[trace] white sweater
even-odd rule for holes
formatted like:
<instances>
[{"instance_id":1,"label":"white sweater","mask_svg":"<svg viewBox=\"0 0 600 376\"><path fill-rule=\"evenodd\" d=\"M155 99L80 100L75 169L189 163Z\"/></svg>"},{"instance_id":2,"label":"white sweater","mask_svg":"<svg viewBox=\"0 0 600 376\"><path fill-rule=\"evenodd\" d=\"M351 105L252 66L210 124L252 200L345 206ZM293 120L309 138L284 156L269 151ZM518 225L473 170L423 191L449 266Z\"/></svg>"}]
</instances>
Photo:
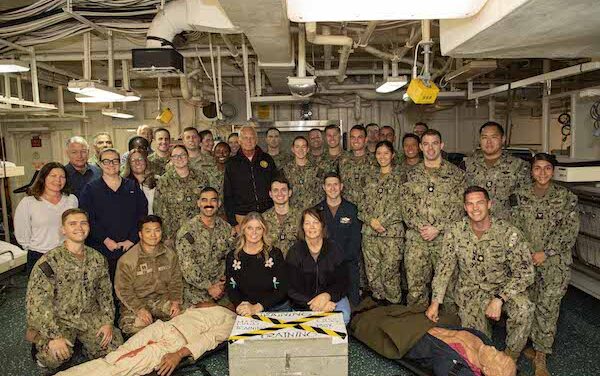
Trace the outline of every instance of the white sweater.
<instances>
[{"instance_id":1,"label":"white sweater","mask_svg":"<svg viewBox=\"0 0 600 376\"><path fill-rule=\"evenodd\" d=\"M61 244L63 240L63 236L60 232L62 213L68 209L78 207L78 201L75 195L63 195L59 203L55 205L42 198L38 200L33 196L26 196L21 200L16 209L14 221L15 232L15 236L19 244L26 250L33 250L41 253L45 253L55 248Z\"/></svg>"}]
</instances>

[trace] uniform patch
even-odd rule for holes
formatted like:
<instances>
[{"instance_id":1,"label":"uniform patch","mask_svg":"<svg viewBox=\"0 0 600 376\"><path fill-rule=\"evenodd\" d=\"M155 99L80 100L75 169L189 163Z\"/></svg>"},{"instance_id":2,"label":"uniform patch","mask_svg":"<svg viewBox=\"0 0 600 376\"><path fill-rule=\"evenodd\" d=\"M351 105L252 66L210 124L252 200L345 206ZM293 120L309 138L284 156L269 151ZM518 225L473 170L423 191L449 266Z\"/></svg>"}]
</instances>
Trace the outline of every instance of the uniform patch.
<instances>
[{"instance_id":1,"label":"uniform patch","mask_svg":"<svg viewBox=\"0 0 600 376\"><path fill-rule=\"evenodd\" d=\"M341 217L340 219L340 223L343 224L347 224L351 223L351 218L349 217Z\"/></svg>"},{"instance_id":2,"label":"uniform patch","mask_svg":"<svg viewBox=\"0 0 600 376\"><path fill-rule=\"evenodd\" d=\"M191 245L193 245L195 242L195 240L191 234L191 232L190 234L189 232L185 234L184 237L190 244Z\"/></svg>"},{"instance_id":3,"label":"uniform patch","mask_svg":"<svg viewBox=\"0 0 600 376\"><path fill-rule=\"evenodd\" d=\"M260 166L263 168L267 168L269 165L267 161L263 160L260 162Z\"/></svg>"},{"instance_id":4,"label":"uniform patch","mask_svg":"<svg viewBox=\"0 0 600 376\"><path fill-rule=\"evenodd\" d=\"M42 271L47 278L53 278L55 274L52 268L48 263L49 262L44 262L39 265L39 266Z\"/></svg>"}]
</instances>

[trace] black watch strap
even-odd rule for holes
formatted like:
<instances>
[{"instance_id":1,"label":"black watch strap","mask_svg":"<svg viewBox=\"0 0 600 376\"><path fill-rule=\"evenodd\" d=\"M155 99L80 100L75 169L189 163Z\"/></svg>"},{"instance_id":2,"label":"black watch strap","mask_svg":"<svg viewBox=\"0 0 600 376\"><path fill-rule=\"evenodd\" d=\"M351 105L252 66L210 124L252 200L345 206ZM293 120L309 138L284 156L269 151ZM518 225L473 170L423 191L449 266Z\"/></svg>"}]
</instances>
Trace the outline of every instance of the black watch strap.
<instances>
[{"instance_id":1,"label":"black watch strap","mask_svg":"<svg viewBox=\"0 0 600 376\"><path fill-rule=\"evenodd\" d=\"M501 300L503 304L507 302L505 300L500 294L496 294L495 293L494 298L500 299Z\"/></svg>"}]
</instances>

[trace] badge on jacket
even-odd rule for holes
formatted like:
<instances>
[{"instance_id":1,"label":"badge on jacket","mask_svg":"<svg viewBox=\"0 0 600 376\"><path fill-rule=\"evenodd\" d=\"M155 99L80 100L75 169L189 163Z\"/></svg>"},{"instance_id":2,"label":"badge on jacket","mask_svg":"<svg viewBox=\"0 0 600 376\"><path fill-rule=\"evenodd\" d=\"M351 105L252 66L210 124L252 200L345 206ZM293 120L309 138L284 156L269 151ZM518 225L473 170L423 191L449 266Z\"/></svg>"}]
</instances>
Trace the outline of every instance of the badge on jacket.
<instances>
[{"instance_id":1,"label":"badge on jacket","mask_svg":"<svg viewBox=\"0 0 600 376\"><path fill-rule=\"evenodd\" d=\"M260 166L263 168L267 168L269 165L267 161L263 160L260 162Z\"/></svg>"},{"instance_id":2,"label":"badge on jacket","mask_svg":"<svg viewBox=\"0 0 600 376\"><path fill-rule=\"evenodd\" d=\"M349 217L341 217L340 219L340 223L343 224L347 224L351 223L351 218Z\"/></svg>"}]
</instances>

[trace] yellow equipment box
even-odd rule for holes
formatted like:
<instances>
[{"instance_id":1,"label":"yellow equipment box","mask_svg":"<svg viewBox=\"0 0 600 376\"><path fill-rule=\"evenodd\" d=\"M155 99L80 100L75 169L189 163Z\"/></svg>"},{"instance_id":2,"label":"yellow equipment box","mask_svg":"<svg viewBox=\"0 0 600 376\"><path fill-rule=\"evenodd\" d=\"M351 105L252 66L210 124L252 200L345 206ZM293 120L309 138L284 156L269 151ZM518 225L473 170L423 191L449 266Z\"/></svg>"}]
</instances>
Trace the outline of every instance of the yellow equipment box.
<instances>
[{"instance_id":1,"label":"yellow equipment box","mask_svg":"<svg viewBox=\"0 0 600 376\"><path fill-rule=\"evenodd\" d=\"M427 85L423 80L419 79L412 79L406 92L414 103L419 104L433 104L435 101L439 92L439 89L431 80Z\"/></svg>"}]
</instances>

